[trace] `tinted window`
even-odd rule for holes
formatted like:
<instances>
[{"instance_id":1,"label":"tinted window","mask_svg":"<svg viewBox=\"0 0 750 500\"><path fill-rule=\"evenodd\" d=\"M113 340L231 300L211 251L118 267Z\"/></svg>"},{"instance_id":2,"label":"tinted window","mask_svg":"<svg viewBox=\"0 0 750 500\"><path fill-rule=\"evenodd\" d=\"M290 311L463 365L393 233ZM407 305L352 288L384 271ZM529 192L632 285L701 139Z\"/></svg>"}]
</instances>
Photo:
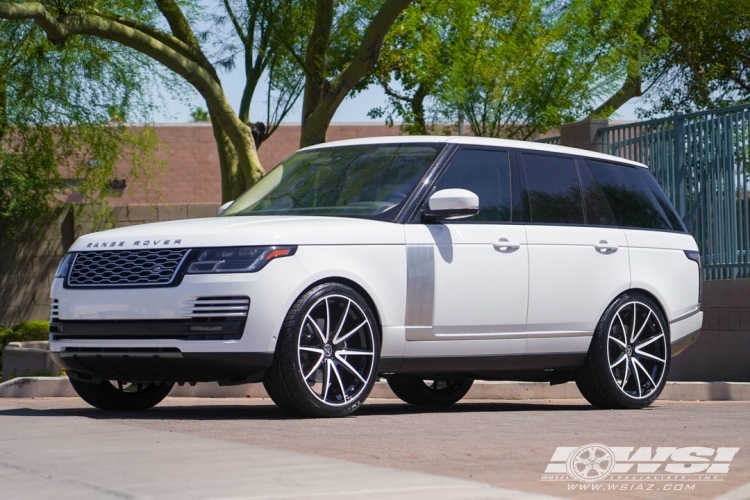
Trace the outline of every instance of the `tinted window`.
<instances>
[{"instance_id":1,"label":"tinted window","mask_svg":"<svg viewBox=\"0 0 750 500\"><path fill-rule=\"evenodd\" d=\"M530 154L522 154L527 186L525 192L529 202L531 223L573 224L583 224L584 219L580 185L577 170L573 159L553 156Z\"/></svg>"},{"instance_id":2,"label":"tinted window","mask_svg":"<svg viewBox=\"0 0 750 500\"><path fill-rule=\"evenodd\" d=\"M511 221L510 196L510 173L508 153L496 151L470 150L465 149L458 153L436 185L436 190L455 188L466 189L475 193L479 199L479 214L467 219L460 219L450 222L507 222Z\"/></svg>"},{"instance_id":3,"label":"tinted window","mask_svg":"<svg viewBox=\"0 0 750 500\"><path fill-rule=\"evenodd\" d=\"M604 225L611 226L617 224L614 215L603 191L593 175L586 162L581 161L577 162L583 190L586 224L591 225Z\"/></svg>"},{"instance_id":4,"label":"tinted window","mask_svg":"<svg viewBox=\"0 0 750 500\"><path fill-rule=\"evenodd\" d=\"M618 226L652 229L684 231L684 227L663 193L649 172L642 168L618 165L604 162L587 161L600 185L614 214Z\"/></svg>"},{"instance_id":5,"label":"tinted window","mask_svg":"<svg viewBox=\"0 0 750 500\"><path fill-rule=\"evenodd\" d=\"M297 152L272 170L233 203L222 216L269 215L317 215L379 218L384 221L392 219L417 184L434 161L442 146L411 144L374 144L366 145L328 147Z\"/></svg>"}]
</instances>

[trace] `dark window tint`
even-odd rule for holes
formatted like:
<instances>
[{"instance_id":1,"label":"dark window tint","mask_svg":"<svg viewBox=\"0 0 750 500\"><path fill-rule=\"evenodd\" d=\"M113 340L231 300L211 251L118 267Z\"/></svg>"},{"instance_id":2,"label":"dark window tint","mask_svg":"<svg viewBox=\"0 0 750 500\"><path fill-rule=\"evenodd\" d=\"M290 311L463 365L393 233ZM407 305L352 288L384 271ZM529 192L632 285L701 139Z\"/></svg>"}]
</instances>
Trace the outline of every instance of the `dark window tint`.
<instances>
[{"instance_id":1,"label":"dark window tint","mask_svg":"<svg viewBox=\"0 0 750 500\"><path fill-rule=\"evenodd\" d=\"M436 185L436 190L459 188L471 191L479 197L479 214L467 219L460 219L450 222L509 222L511 217L510 202L510 172L508 154L505 152L477 150L463 150L458 153Z\"/></svg>"},{"instance_id":2,"label":"dark window tint","mask_svg":"<svg viewBox=\"0 0 750 500\"><path fill-rule=\"evenodd\" d=\"M523 163L526 176L526 195L529 201L531 222L535 223L570 224L583 224L584 220L580 183L574 160L570 158L531 154L523 154Z\"/></svg>"},{"instance_id":3,"label":"dark window tint","mask_svg":"<svg viewBox=\"0 0 750 500\"><path fill-rule=\"evenodd\" d=\"M616 224L622 226L649 229L684 231L684 227L663 193L649 172L642 168L618 165L604 162L588 161L589 166L604 192L615 217Z\"/></svg>"},{"instance_id":4,"label":"dark window tint","mask_svg":"<svg viewBox=\"0 0 750 500\"><path fill-rule=\"evenodd\" d=\"M586 222L589 225L605 225L609 226L616 225L615 217L603 191L590 170L586 162L579 160L578 164L583 191Z\"/></svg>"}]
</instances>

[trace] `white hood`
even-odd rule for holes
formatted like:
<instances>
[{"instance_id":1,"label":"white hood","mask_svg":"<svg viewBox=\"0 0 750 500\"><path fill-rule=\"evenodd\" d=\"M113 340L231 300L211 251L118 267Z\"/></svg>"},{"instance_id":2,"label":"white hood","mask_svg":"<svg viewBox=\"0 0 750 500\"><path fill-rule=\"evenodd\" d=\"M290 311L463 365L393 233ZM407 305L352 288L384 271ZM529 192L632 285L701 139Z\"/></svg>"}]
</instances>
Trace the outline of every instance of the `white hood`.
<instances>
[{"instance_id":1,"label":"white hood","mask_svg":"<svg viewBox=\"0 0 750 500\"><path fill-rule=\"evenodd\" d=\"M174 248L250 245L281 245L404 244L403 227L398 224L354 218L275 216L232 216L162 222L125 227L89 234L78 239L69 250L76 251L108 249Z\"/></svg>"}]
</instances>

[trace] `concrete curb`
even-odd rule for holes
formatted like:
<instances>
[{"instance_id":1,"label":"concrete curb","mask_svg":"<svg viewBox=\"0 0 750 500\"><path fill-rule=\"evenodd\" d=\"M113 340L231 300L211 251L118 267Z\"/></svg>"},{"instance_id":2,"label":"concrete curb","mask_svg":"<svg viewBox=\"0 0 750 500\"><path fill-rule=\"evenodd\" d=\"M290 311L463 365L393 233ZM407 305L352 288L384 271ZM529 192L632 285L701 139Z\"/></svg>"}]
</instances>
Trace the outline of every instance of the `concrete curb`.
<instances>
[{"instance_id":1,"label":"concrete curb","mask_svg":"<svg viewBox=\"0 0 750 500\"><path fill-rule=\"evenodd\" d=\"M532 382L498 382L476 381L465 399L486 400L581 399L581 395L574 383L569 383L552 386L546 383ZM668 382L660 398L661 400L682 401L750 401L750 383L734 382ZM77 397L67 377L20 377L0 384L0 398L69 397ZM176 386L169 395L173 397L229 398L268 398L262 384L250 384L222 387L215 383L202 383L194 386ZM382 399L397 399L385 382L377 382L369 398Z\"/></svg>"}]
</instances>

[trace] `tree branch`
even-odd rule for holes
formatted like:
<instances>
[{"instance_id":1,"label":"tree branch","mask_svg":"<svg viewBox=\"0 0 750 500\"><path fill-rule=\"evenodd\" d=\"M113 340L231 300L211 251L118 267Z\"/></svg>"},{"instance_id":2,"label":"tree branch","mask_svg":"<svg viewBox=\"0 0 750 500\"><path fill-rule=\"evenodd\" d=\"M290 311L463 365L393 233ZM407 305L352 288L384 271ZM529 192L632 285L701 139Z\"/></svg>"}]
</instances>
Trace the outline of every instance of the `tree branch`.
<instances>
[{"instance_id":1,"label":"tree branch","mask_svg":"<svg viewBox=\"0 0 750 500\"><path fill-rule=\"evenodd\" d=\"M198 42L190 26L181 9L174 0L155 0L158 8L167 21L174 35L189 46L195 49L200 50Z\"/></svg>"},{"instance_id":2,"label":"tree branch","mask_svg":"<svg viewBox=\"0 0 750 500\"><path fill-rule=\"evenodd\" d=\"M224 5L228 15L240 39L247 50L247 35L243 33L242 28L228 0L223 0ZM248 33L254 27L248 26Z\"/></svg>"}]
</instances>

